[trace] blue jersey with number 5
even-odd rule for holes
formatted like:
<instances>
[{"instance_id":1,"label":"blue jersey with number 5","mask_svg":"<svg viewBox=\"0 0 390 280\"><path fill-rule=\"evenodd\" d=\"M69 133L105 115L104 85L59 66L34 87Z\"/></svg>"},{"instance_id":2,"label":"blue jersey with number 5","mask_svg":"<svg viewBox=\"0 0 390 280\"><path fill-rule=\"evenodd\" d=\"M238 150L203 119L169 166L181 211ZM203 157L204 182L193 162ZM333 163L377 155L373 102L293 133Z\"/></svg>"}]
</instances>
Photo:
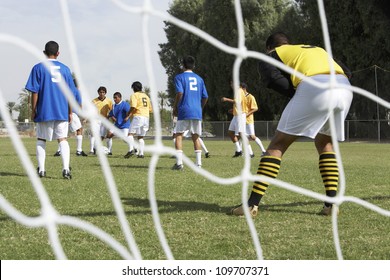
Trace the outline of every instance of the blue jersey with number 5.
<instances>
[{"instance_id":1,"label":"blue jersey with number 5","mask_svg":"<svg viewBox=\"0 0 390 280\"><path fill-rule=\"evenodd\" d=\"M59 86L60 81L64 78L64 81L69 87L71 91L75 94L77 90L74 84L72 75L70 69L62 63L54 59L50 59L52 64L48 70L43 63L36 64L32 69L25 88L34 94L38 94L38 98L34 122L57 121L68 121L69 117L68 110L68 102L65 96Z\"/></svg>"},{"instance_id":2,"label":"blue jersey with number 5","mask_svg":"<svg viewBox=\"0 0 390 280\"><path fill-rule=\"evenodd\" d=\"M174 80L177 93L182 93L183 95L178 105L178 120L202 120L202 104L201 106L202 99L208 98L208 94L203 80L200 76L196 74L191 71L187 71L177 75Z\"/></svg>"}]
</instances>

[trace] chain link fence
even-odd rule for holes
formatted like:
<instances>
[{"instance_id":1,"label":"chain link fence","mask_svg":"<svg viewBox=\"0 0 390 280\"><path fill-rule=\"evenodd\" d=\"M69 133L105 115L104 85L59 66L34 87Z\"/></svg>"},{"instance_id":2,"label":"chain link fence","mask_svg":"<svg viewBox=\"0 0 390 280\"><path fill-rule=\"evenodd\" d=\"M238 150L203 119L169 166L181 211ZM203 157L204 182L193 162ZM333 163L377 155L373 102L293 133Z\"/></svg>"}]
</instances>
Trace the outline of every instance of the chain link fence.
<instances>
[{"instance_id":1,"label":"chain link fence","mask_svg":"<svg viewBox=\"0 0 390 280\"><path fill-rule=\"evenodd\" d=\"M390 142L390 121L383 119L385 120L349 120L345 121L345 131L346 141ZM230 122L228 121L218 121L214 122L203 122L203 138L223 140L229 140L228 129ZM263 140L270 140L273 136L278 123L277 121L255 121L255 131L257 136ZM19 133L23 137L35 137L35 123L27 122L23 123L15 122L15 125ZM168 138L172 136L172 123L168 122L162 122L162 136ZM0 122L0 136L4 137L8 136L7 128L3 122ZM155 136L155 131L153 125L148 133L148 136ZM87 137L89 131L87 123L84 127L84 131ZM70 135L71 138L74 135Z\"/></svg>"}]
</instances>

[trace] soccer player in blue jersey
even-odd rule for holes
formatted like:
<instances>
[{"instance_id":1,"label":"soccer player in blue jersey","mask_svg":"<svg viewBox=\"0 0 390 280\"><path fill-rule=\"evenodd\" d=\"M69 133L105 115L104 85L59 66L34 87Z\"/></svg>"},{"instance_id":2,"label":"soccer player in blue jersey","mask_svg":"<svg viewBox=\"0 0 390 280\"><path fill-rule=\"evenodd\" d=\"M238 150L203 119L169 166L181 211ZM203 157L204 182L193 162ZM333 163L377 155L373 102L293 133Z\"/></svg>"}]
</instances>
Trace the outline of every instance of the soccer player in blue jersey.
<instances>
[{"instance_id":1,"label":"soccer player in blue jersey","mask_svg":"<svg viewBox=\"0 0 390 280\"><path fill-rule=\"evenodd\" d=\"M183 72L175 76L174 80L176 92L176 96L173 108L173 116L177 116L176 131L176 140L175 147L177 151L176 162L172 169L175 170L183 170L183 158L182 143L183 133L187 130L191 131L196 158L196 165L201 167L201 147L198 139L202 132L202 111L208 99L208 94L203 79L198 75L193 72L195 64L195 59L191 56L187 56L182 59Z\"/></svg>"},{"instance_id":2,"label":"soccer player in blue jersey","mask_svg":"<svg viewBox=\"0 0 390 280\"><path fill-rule=\"evenodd\" d=\"M36 144L36 155L38 163L38 173L39 177L46 177L45 167L46 149L46 141L51 141L56 138L60 146L63 168L61 173L65 179L71 179L70 166L69 168L70 158L70 152L69 145L67 141L68 129L68 125L72 118L72 111L69 103L59 86L60 81L64 81L73 93L77 90L76 89L70 69L64 64L57 60L59 53L59 44L53 41L49 41L45 46L44 52L48 59L52 65L47 69L43 62L35 65L32 69L25 88L32 93L32 111L31 118L36 124L37 143Z\"/></svg>"},{"instance_id":3,"label":"soccer player in blue jersey","mask_svg":"<svg viewBox=\"0 0 390 280\"><path fill-rule=\"evenodd\" d=\"M114 104L113 103L113 108L109 113L108 118L114 121L114 125L121 130L126 137L129 137L130 120L125 120L125 119L127 115L130 110L130 105L129 103L122 100L122 96L120 92L115 92L113 96ZM112 155L112 138L115 134L110 130L107 135L107 138L111 140L109 141L108 142L108 147L109 151L108 155ZM132 150L132 149L130 145L129 143L129 148L128 152L129 154ZM126 157L127 153L125 156Z\"/></svg>"},{"instance_id":4,"label":"soccer player in blue jersey","mask_svg":"<svg viewBox=\"0 0 390 280\"><path fill-rule=\"evenodd\" d=\"M83 157L89 156L82 150L83 134L83 129L82 122L80 118L73 108L72 116L72 120L69 124L69 128L70 132L76 132L76 156L85 156ZM77 83L76 79L72 80L74 81L76 87L75 98L80 107L82 107L82 101L80 93L78 89ZM54 156L61 156L61 149L59 144L58 148Z\"/></svg>"}]
</instances>

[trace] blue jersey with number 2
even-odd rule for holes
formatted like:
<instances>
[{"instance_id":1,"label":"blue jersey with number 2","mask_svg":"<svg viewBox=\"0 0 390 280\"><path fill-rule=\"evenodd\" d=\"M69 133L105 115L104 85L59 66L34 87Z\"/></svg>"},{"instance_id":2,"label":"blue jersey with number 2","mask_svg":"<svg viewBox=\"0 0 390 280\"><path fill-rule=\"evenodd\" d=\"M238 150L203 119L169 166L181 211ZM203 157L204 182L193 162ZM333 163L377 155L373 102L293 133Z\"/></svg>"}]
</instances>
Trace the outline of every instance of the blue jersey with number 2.
<instances>
[{"instance_id":1,"label":"blue jersey with number 2","mask_svg":"<svg viewBox=\"0 0 390 280\"><path fill-rule=\"evenodd\" d=\"M74 94L77 90L74 84L72 75L70 69L62 63L54 59L50 59L52 64L48 70L43 63L36 64L32 69L25 88L34 94L38 94L38 98L34 122L57 121L68 121L69 117L68 108L68 102L65 96L59 86L60 81L63 79L70 89Z\"/></svg>"},{"instance_id":2,"label":"blue jersey with number 2","mask_svg":"<svg viewBox=\"0 0 390 280\"><path fill-rule=\"evenodd\" d=\"M209 97L203 80L200 76L196 74L191 71L187 71L177 75L174 80L175 84L176 92L179 93L179 92L183 94L182 98L178 105L178 120L202 120L202 109L201 100Z\"/></svg>"}]
</instances>

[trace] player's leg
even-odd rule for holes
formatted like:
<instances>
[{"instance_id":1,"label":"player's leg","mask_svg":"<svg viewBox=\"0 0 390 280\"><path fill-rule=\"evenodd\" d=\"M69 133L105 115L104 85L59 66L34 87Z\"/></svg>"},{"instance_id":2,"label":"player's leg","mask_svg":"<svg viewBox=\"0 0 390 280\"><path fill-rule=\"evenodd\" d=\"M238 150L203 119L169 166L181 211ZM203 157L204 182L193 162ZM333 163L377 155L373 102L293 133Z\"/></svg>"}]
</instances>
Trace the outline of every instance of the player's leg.
<instances>
[{"instance_id":1,"label":"player's leg","mask_svg":"<svg viewBox=\"0 0 390 280\"><path fill-rule=\"evenodd\" d=\"M327 135L321 134L317 134L315 141L315 145L317 149L319 156L319 168L322 179L324 184L325 192L328 197L335 197L337 193L339 177L339 170L336 157L336 153L334 151L331 137ZM324 215L330 215L333 203L324 201L324 207L320 213Z\"/></svg>"},{"instance_id":2,"label":"player's leg","mask_svg":"<svg viewBox=\"0 0 390 280\"><path fill-rule=\"evenodd\" d=\"M139 151L137 157L138 158L144 158L144 151L145 145L144 136L138 136L137 139L138 137L139 147Z\"/></svg>"},{"instance_id":3,"label":"player's leg","mask_svg":"<svg viewBox=\"0 0 390 280\"><path fill-rule=\"evenodd\" d=\"M62 165L62 174L65 179L71 179L70 168L70 149L69 144L67 140L69 125L70 124L66 121L58 121L54 122L54 133L53 137L58 141L61 151Z\"/></svg>"},{"instance_id":4,"label":"player's leg","mask_svg":"<svg viewBox=\"0 0 390 280\"><path fill-rule=\"evenodd\" d=\"M282 156L288 148L297 138L297 136L291 135L278 131L276 131L275 135L266 151L266 155L260 159L259 167L256 174L261 175L274 179L278 176L280 168ZM253 185L252 190L248 202L250 212L253 217L257 215L258 206L268 187L270 183L263 181L255 181ZM239 216L244 215L242 204L240 206L233 208L231 214Z\"/></svg>"},{"instance_id":5,"label":"player's leg","mask_svg":"<svg viewBox=\"0 0 390 280\"><path fill-rule=\"evenodd\" d=\"M46 149L46 141L45 139L37 138L36 147L36 155L38 166L37 170L39 177L45 177L46 175L45 167Z\"/></svg>"},{"instance_id":6,"label":"player's leg","mask_svg":"<svg viewBox=\"0 0 390 280\"><path fill-rule=\"evenodd\" d=\"M112 131L108 131L106 137L106 143L108 150L108 155L112 155L112 149L113 143L112 139L114 135Z\"/></svg>"},{"instance_id":7,"label":"player's leg","mask_svg":"<svg viewBox=\"0 0 390 280\"><path fill-rule=\"evenodd\" d=\"M182 170L183 168L183 154L182 145L183 133L181 132L176 132L176 140L175 144L176 152L176 162L174 166L171 168L174 170Z\"/></svg>"},{"instance_id":8,"label":"player's leg","mask_svg":"<svg viewBox=\"0 0 390 280\"><path fill-rule=\"evenodd\" d=\"M198 137L198 139L199 143L205 154L205 157L207 158L211 157L210 156L209 152L205 144L204 143L203 139L200 137Z\"/></svg>"}]
</instances>

